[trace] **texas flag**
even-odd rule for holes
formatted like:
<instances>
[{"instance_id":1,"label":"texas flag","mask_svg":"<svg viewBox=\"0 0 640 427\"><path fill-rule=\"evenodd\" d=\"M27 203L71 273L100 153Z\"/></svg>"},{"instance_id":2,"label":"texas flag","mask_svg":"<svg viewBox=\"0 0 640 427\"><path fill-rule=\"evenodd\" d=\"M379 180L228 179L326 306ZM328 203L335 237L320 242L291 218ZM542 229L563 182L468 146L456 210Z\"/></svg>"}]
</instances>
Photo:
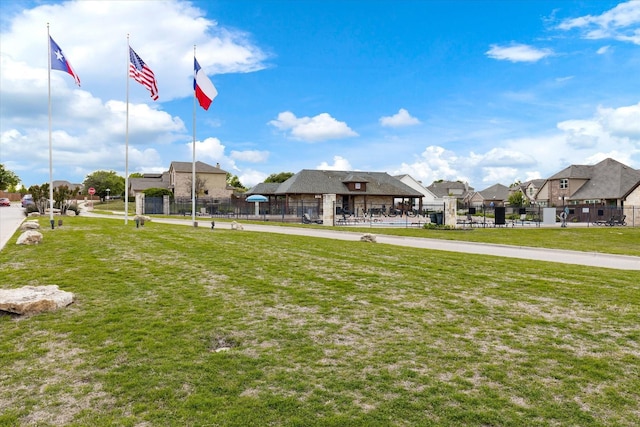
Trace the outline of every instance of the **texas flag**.
<instances>
[{"instance_id":1,"label":"texas flag","mask_svg":"<svg viewBox=\"0 0 640 427\"><path fill-rule=\"evenodd\" d=\"M71 65L64 55L62 51L55 41L50 37L50 41L51 69L63 71L71 75L74 79L76 84L80 87L80 80L78 76L73 69Z\"/></svg>"},{"instance_id":2,"label":"texas flag","mask_svg":"<svg viewBox=\"0 0 640 427\"><path fill-rule=\"evenodd\" d=\"M218 93L213 84L201 68L196 58L194 56L194 66L195 70L194 85L195 95L201 107L207 110Z\"/></svg>"}]
</instances>

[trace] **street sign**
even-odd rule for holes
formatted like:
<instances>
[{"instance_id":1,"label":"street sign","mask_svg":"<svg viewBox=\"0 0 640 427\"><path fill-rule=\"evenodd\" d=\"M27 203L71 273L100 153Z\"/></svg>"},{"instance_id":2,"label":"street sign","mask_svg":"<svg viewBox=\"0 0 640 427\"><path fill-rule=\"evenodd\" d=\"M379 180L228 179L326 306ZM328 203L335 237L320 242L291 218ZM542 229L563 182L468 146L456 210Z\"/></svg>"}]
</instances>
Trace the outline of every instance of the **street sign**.
<instances>
[{"instance_id":1,"label":"street sign","mask_svg":"<svg viewBox=\"0 0 640 427\"><path fill-rule=\"evenodd\" d=\"M96 191L95 192L95 188L91 187L88 190L88 194L93 195L94 195Z\"/></svg>"}]
</instances>

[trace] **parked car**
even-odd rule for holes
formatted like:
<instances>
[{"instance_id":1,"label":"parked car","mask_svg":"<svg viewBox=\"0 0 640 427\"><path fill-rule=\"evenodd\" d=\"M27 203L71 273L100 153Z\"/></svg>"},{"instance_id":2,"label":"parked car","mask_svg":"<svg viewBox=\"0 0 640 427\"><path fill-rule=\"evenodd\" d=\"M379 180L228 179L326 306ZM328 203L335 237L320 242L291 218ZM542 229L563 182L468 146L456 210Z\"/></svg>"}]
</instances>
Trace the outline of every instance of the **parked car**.
<instances>
[{"instance_id":1,"label":"parked car","mask_svg":"<svg viewBox=\"0 0 640 427\"><path fill-rule=\"evenodd\" d=\"M23 208L27 206L27 205L34 204L33 198L32 195L28 194L22 197L21 203Z\"/></svg>"},{"instance_id":2,"label":"parked car","mask_svg":"<svg viewBox=\"0 0 640 427\"><path fill-rule=\"evenodd\" d=\"M10 199L3 197L1 198L0 199L0 206L10 206Z\"/></svg>"}]
</instances>

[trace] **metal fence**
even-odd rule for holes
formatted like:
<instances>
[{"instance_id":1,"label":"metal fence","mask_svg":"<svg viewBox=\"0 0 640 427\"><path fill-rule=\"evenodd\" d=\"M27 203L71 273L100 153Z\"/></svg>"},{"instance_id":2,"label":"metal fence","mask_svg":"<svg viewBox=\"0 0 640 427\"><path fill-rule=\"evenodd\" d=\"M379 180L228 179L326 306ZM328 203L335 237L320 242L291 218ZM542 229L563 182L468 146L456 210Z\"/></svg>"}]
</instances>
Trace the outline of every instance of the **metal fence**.
<instances>
[{"instance_id":1,"label":"metal fence","mask_svg":"<svg viewBox=\"0 0 640 427\"><path fill-rule=\"evenodd\" d=\"M303 201L287 201L283 199L275 199L265 202L256 203L237 198L215 199L210 197L196 198L196 213L197 217L224 218L293 223L318 222L324 218L322 198ZM444 224L444 203L424 205L420 209L416 209L407 204L398 203L394 205L357 203L345 204L340 203L333 206L334 212L332 225L340 226L401 227L414 227L426 224ZM483 206L474 208L458 208L458 226L540 226L542 222L544 206L516 207L502 207ZM560 214L566 208L568 212L566 220L568 224L579 224L585 226L614 226L619 225L640 226L640 206L629 206L621 207L601 205L569 205L556 207L556 220L560 222ZM164 208L162 198L146 197L145 202L145 213L191 216L192 202L190 198L169 200L169 212L163 212Z\"/></svg>"},{"instance_id":2,"label":"metal fence","mask_svg":"<svg viewBox=\"0 0 640 427\"><path fill-rule=\"evenodd\" d=\"M582 226L640 226L640 206L627 206L623 207L602 205L584 204L551 207L555 209L556 222L561 222L561 213L566 211L566 223L571 224L578 224ZM521 225L540 226L543 219L543 212L546 207L539 206L521 207L499 207L484 206L475 208L466 208L458 211L459 221L464 224L486 226L507 225L514 226Z\"/></svg>"}]
</instances>

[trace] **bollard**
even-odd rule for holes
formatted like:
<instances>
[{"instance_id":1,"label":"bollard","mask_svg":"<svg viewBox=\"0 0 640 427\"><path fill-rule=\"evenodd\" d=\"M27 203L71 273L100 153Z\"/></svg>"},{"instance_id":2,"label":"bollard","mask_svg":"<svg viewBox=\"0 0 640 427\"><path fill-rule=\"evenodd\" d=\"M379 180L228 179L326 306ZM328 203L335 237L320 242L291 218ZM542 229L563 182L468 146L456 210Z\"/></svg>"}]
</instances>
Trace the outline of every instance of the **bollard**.
<instances>
[{"instance_id":1,"label":"bollard","mask_svg":"<svg viewBox=\"0 0 640 427\"><path fill-rule=\"evenodd\" d=\"M54 229L55 227L55 220L51 219L50 221L51 227L51 229Z\"/></svg>"},{"instance_id":2,"label":"bollard","mask_svg":"<svg viewBox=\"0 0 640 427\"><path fill-rule=\"evenodd\" d=\"M143 227L144 227L144 218L140 218L140 226Z\"/></svg>"},{"instance_id":3,"label":"bollard","mask_svg":"<svg viewBox=\"0 0 640 427\"><path fill-rule=\"evenodd\" d=\"M215 221L211 221L211 229L213 230L215 226Z\"/></svg>"},{"instance_id":4,"label":"bollard","mask_svg":"<svg viewBox=\"0 0 640 427\"><path fill-rule=\"evenodd\" d=\"M139 228L139 220L140 219L136 218L135 219L136 228Z\"/></svg>"},{"instance_id":5,"label":"bollard","mask_svg":"<svg viewBox=\"0 0 640 427\"><path fill-rule=\"evenodd\" d=\"M198 227L198 223L199 222L195 221L193 222L193 226L197 228Z\"/></svg>"},{"instance_id":6,"label":"bollard","mask_svg":"<svg viewBox=\"0 0 640 427\"><path fill-rule=\"evenodd\" d=\"M61 227L63 225L63 221L64 220L60 219L58 221L58 227Z\"/></svg>"}]
</instances>

